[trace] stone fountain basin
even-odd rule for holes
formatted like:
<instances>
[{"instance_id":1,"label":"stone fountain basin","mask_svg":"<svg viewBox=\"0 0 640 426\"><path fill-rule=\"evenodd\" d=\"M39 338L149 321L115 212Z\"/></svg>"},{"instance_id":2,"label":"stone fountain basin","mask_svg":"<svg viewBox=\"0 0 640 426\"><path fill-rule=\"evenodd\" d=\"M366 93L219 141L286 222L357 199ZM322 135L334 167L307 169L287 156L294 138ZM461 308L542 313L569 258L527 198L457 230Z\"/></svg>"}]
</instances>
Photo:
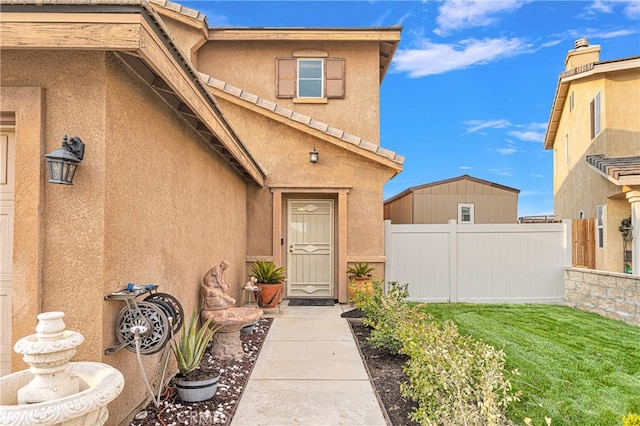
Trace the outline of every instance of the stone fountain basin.
<instances>
[{"instance_id":1,"label":"stone fountain basin","mask_svg":"<svg viewBox=\"0 0 640 426\"><path fill-rule=\"evenodd\" d=\"M223 310L207 311L202 311L202 317L205 321L210 318L212 318L212 323L222 326L217 332L231 332L238 331L243 327L257 320L263 315L263 311L259 309L251 307L231 307Z\"/></svg>"},{"instance_id":2,"label":"stone fountain basin","mask_svg":"<svg viewBox=\"0 0 640 426\"><path fill-rule=\"evenodd\" d=\"M118 370L106 364L94 362L70 362L67 371L69 375L79 377L80 392L69 396L46 402L21 405L17 405L17 398L18 390L28 384L34 377L28 369L0 377L0 425L62 425L66 426L87 425L103 425L108 417L107 404L116 398L122 390L124 385L124 377Z\"/></svg>"}]
</instances>

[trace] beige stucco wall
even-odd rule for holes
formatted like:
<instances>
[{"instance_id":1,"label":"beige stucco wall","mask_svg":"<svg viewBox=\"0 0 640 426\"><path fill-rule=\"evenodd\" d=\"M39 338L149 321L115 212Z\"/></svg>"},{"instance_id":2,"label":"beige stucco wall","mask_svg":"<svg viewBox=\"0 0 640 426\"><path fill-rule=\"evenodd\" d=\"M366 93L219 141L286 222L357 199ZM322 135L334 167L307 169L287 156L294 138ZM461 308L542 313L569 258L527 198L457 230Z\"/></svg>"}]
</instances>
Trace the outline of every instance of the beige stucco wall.
<instances>
[{"instance_id":1,"label":"beige stucco wall","mask_svg":"<svg viewBox=\"0 0 640 426\"><path fill-rule=\"evenodd\" d=\"M147 87L114 55L102 52L64 52L3 51L2 86L36 88L23 89L7 100L3 89L2 108L25 109L24 103L36 103L40 92L44 94L42 147L36 147L38 123L25 120L31 115L16 112L17 172L14 245L13 342L34 332L36 313L53 310L65 311L67 328L81 332L86 338L73 360L103 361L114 366L125 374L125 390L110 406L110 424L118 424L147 397L134 354L125 349L111 356L103 355L105 348L118 342L113 327L124 302L104 301L104 295L125 287L128 282L160 284L160 290L178 297L188 316L197 303L201 279L208 269L225 258L232 263L224 279L237 285L245 281L243 265L246 248L246 183L157 95ZM73 187L46 183L42 153L59 148L64 133L82 138L86 145L85 157L78 169ZM145 368L152 384L159 384L161 354L145 356ZM26 368L18 356L12 359L12 370ZM21 92L31 96L16 99ZM32 105L31 116L39 109Z\"/></svg>"},{"instance_id":2,"label":"beige stucco wall","mask_svg":"<svg viewBox=\"0 0 640 426\"><path fill-rule=\"evenodd\" d=\"M394 174L392 170L338 147L331 143L323 141L223 100L219 100L221 108L235 130L268 176L266 187L259 189L253 187L248 190L247 254L249 259L273 256L273 240L286 239L286 200L291 197L339 199L332 188L350 188L347 197L346 235L336 235L335 248L339 249L341 241L346 240L346 258L352 261L367 261L376 267L376 271L383 277L384 231L382 212L383 185ZM273 201L272 188L297 187L301 190L289 189L282 195L283 235L273 235ZM319 162L315 164L309 162L309 151L314 145L321 156ZM346 264L336 264L335 279L337 283L342 273L346 276ZM339 229L339 217L337 213L340 206L336 203L336 229ZM281 251L281 258L286 259L285 251Z\"/></svg>"},{"instance_id":3,"label":"beige stucco wall","mask_svg":"<svg viewBox=\"0 0 640 426\"><path fill-rule=\"evenodd\" d=\"M252 41L248 42L208 41L198 52L198 70L284 107L289 108L374 143L379 143L379 90L380 84L379 63L379 42L298 42ZM326 52L329 57L345 58L345 99L328 99L326 104L315 104L294 103L292 99L276 98L276 58L292 57L294 50L318 50Z\"/></svg>"},{"instance_id":4,"label":"beige stucco wall","mask_svg":"<svg viewBox=\"0 0 640 426\"><path fill-rule=\"evenodd\" d=\"M570 112L569 101L565 102L554 145L554 214L561 219L576 219L583 210L585 218L595 218L597 205L605 205L605 246L601 249L596 248L596 268L616 272L622 272L622 242L618 227L622 219L630 216L630 207L623 194L631 188L615 185L589 166L585 159L587 155L603 154L609 157L630 156L638 155L640 143L640 106L636 100L640 98L640 70L630 70L583 78L573 81L569 87L568 96L574 93L574 108ZM590 133L590 103L599 91L601 95L601 124L602 132L592 140ZM564 142L568 134L568 145Z\"/></svg>"}]
</instances>

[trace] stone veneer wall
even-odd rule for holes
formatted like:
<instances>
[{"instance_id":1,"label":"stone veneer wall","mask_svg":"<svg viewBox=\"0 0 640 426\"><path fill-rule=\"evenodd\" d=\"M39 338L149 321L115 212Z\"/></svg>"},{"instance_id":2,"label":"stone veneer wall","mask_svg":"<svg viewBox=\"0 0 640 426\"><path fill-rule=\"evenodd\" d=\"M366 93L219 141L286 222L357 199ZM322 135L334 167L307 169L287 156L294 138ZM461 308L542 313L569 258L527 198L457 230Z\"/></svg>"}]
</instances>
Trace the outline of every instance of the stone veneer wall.
<instances>
[{"instance_id":1,"label":"stone veneer wall","mask_svg":"<svg viewBox=\"0 0 640 426\"><path fill-rule=\"evenodd\" d=\"M576 268L566 268L565 273L565 304L572 307L592 312L631 324L640 326L640 276L595 270Z\"/></svg>"}]
</instances>

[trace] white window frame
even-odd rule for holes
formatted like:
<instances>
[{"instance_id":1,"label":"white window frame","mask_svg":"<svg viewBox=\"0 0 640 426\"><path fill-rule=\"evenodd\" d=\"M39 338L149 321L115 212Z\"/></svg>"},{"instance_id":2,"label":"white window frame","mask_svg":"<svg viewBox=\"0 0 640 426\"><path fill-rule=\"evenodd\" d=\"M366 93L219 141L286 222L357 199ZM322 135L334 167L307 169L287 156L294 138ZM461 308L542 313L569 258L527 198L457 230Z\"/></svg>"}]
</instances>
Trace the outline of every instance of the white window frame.
<instances>
[{"instance_id":1,"label":"white window frame","mask_svg":"<svg viewBox=\"0 0 640 426\"><path fill-rule=\"evenodd\" d=\"M325 74L324 67L325 67L324 58L297 58L297 79L296 81L298 98L309 99L319 99L324 97ZM303 96L300 87L300 82L305 80L312 81L320 81L320 92L318 96ZM320 64L320 76L311 78L301 76L301 62L312 62Z\"/></svg>"},{"instance_id":2,"label":"white window frame","mask_svg":"<svg viewBox=\"0 0 640 426\"><path fill-rule=\"evenodd\" d=\"M474 224L475 219L474 216L474 204L470 203L458 203L458 223L461 224ZM469 208L469 220L463 220L463 209L465 208Z\"/></svg>"},{"instance_id":3,"label":"white window frame","mask_svg":"<svg viewBox=\"0 0 640 426\"><path fill-rule=\"evenodd\" d=\"M605 205L598 205L596 209L596 225L598 238L597 243L597 248L604 248L604 225Z\"/></svg>"},{"instance_id":4,"label":"white window frame","mask_svg":"<svg viewBox=\"0 0 640 426\"><path fill-rule=\"evenodd\" d=\"M590 107L591 123L591 139L594 139L601 131L601 96L600 92L597 92L592 101Z\"/></svg>"}]
</instances>

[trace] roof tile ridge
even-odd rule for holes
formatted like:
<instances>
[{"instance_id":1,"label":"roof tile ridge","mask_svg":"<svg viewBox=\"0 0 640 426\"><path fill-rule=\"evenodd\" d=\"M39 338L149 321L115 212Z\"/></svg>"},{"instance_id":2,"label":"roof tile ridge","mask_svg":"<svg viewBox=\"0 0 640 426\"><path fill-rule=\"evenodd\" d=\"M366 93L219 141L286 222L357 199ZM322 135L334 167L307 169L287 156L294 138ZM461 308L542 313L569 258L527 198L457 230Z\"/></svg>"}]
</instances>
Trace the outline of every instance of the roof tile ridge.
<instances>
[{"instance_id":1,"label":"roof tile ridge","mask_svg":"<svg viewBox=\"0 0 640 426\"><path fill-rule=\"evenodd\" d=\"M156 4L167 9L175 12L187 17L195 19L202 22L206 22L206 15L199 11L195 9L189 8L179 3L168 0L148 0L151 4Z\"/></svg>"},{"instance_id":2,"label":"roof tile ridge","mask_svg":"<svg viewBox=\"0 0 640 426\"><path fill-rule=\"evenodd\" d=\"M309 127L354 145L401 164L405 161L405 157L400 155L373 142L351 134L304 114L299 113L292 109L288 108L232 85L224 81L199 71L199 76L204 83L236 97L249 102L255 105L301 123Z\"/></svg>"}]
</instances>

